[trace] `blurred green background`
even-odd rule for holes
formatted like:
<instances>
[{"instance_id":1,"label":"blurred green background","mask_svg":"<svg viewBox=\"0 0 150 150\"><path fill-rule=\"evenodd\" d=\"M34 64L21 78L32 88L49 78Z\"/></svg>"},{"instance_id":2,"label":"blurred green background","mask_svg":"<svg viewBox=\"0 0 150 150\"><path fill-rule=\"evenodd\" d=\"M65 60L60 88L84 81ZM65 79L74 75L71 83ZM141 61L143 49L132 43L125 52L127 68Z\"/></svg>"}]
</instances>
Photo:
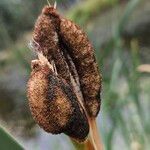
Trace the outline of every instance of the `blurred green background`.
<instances>
[{"instance_id":1,"label":"blurred green background","mask_svg":"<svg viewBox=\"0 0 150 150\"><path fill-rule=\"evenodd\" d=\"M95 48L95 52L99 67L103 76L103 81L102 100L101 111L98 117L98 125L104 145L106 150L146 150L150 149L150 83L150 66L145 64L150 64L150 4L149 0L57 0L58 9L60 13L74 21L82 27L88 35ZM44 5L47 4L46 0L0 0L0 129L3 127L14 136L25 149L34 150L71 150L73 147L68 138L64 135L58 135L54 136L46 133L36 125L32 118L30 113L26 96L26 85L30 72L30 61L35 58L34 54L28 49L28 44L32 36L32 30L36 19ZM0 149L4 149L1 142L4 135L0 132ZM55 1L50 1L52 5ZM16 149L15 147L11 147L11 149Z\"/></svg>"}]
</instances>

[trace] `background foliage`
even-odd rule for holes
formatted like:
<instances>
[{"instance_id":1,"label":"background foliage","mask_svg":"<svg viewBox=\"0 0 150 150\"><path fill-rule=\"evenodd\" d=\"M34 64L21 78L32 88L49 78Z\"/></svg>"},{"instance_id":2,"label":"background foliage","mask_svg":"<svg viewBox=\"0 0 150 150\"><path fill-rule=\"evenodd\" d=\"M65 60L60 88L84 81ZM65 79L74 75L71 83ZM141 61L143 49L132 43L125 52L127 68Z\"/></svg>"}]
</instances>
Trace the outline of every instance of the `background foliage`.
<instances>
[{"instance_id":1,"label":"background foliage","mask_svg":"<svg viewBox=\"0 0 150 150\"><path fill-rule=\"evenodd\" d=\"M101 71L103 75L103 82L102 101L101 112L98 118L99 127L104 144L106 150L121 149L125 150L129 149L134 150L148 150L150 137L149 106L150 108L150 78L149 73L141 72L137 68L142 64L150 64L150 32L149 28L150 24L150 7L149 0L139 1L141 0L57 0L59 12L78 23L85 31L87 33L95 48L95 54ZM0 125L5 127L26 149L63 149L67 150L74 149L65 135L53 136L44 132L36 126L30 114L26 97L26 84L30 71L30 60L36 57L28 48L27 44L31 38L31 32L36 19L46 1L24 0L0 0ZM10 137L0 130L0 139L4 139L3 136ZM2 147L0 143L0 150ZM10 142L8 141L7 147Z\"/></svg>"}]
</instances>

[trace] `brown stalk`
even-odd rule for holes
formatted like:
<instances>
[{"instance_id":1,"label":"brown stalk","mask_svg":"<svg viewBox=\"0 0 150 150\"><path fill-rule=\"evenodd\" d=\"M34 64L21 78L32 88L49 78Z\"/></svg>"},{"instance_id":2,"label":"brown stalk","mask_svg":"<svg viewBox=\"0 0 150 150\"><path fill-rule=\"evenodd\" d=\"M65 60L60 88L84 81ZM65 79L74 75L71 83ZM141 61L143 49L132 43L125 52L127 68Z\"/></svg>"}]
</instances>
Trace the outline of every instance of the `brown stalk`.
<instances>
[{"instance_id":1,"label":"brown stalk","mask_svg":"<svg viewBox=\"0 0 150 150\"><path fill-rule=\"evenodd\" d=\"M96 121L96 119L94 118L89 118L90 130L90 137L89 137L92 142L94 146L95 150L102 150L103 148L100 137L97 126Z\"/></svg>"}]
</instances>

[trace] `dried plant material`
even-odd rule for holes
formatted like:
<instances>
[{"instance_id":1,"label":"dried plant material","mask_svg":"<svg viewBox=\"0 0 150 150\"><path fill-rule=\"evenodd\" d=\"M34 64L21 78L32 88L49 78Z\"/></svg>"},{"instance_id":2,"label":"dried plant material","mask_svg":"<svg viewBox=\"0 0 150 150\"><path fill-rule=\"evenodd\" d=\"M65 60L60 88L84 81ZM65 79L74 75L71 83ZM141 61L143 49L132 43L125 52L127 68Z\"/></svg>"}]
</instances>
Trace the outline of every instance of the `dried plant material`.
<instances>
[{"instance_id":1,"label":"dried plant material","mask_svg":"<svg viewBox=\"0 0 150 150\"><path fill-rule=\"evenodd\" d=\"M62 41L66 44L67 50L73 61L77 70L81 87L81 91L82 91L87 110L91 116L95 116L98 114L100 107L100 96L101 82L101 78L99 74L98 67L96 61L95 62L94 52L93 48L86 35L79 27L72 22L66 19L61 19L60 28L60 34L62 38Z\"/></svg>"},{"instance_id":2,"label":"dried plant material","mask_svg":"<svg viewBox=\"0 0 150 150\"><path fill-rule=\"evenodd\" d=\"M100 107L100 99L101 81L101 77L100 77L97 64L95 60L93 48L86 35L79 27L72 22L59 16L55 9L53 7L49 7L45 6L42 12L36 23L34 31L33 38L40 46L42 49L43 54L47 57L50 62L52 58L53 59L56 65L56 67L60 76L65 79L69 82L70 78L69 80L70 72L75 79L75 81L78 74L81 89L84 99L84 103L86 107L89 114L90 115L94 117L98 114ZM71 58L71 61L68 60L68 58ZM76 74L77 71L77 76Z\"/></svg>"},{"instance_id":3,"label":"dried plant material","mask_svg":"<svg viewBox=\"0 0 150 150\"><path fill-rule=\"evenodd\" d=\"M31 65L32 69L31 76L28 83L28 96L30 107L33 117L38 124L46 131L54 134L63 133L67 134L72 138L80 142L85 141L89 132L89 127L94 128L95 132L90 129L90 135L94 135L96 138L97 129L91 125L94 121L100 109L101 77L98 70L98 66L95 59L94 52L93 48L86 35L79 27L72 22L68 20L63 18L57 13L56 8L49 5L44 7L41 13L36 22L33 34L33 38L31 43L32 49L36 51L38 55L38 60L34 60ZM93 140L94 146L97 150L100 147L97 141L100 139L96 139L98 140Z\"/></svg>"},{"instance_id":4,"label":"dried plant material","mask_svg":"<svg viewBox=\"0 0 150 150\"><path fill-rule=\"evenodd\" d=\"M50 63L53 59L55 61L56 69L57 67L58 74L60 74L62 78L66 79L68 82L70 81L69 70L68 70L66 62L62 52L61 51L59 45L59 38L57 33L59 29L60 20L58 15L53 7L50 7L46 6L42 11L42 13L38 18L36 22L33 34L33 41L31 42L35 42L38 43L39 47L35 48L37 51L41 51L47 58Z\"/></svg>"},{"instance_id":5,"label":"dried plant material","mask_svg":"<svg viewBox=\"0 0 150 150\"><path fill-rule=\"evenodd\" d=\"M78 103L77 99L74 93L69 85L63 79L59 79L47 64L43 64L40 60L35 60L33 61L32 62L32 71L31 76L28 83L28 90L27 90L30 108L34 119L46 132L49 132L54 134L65 133L71 137L74 138L79 141L84 141L86 138L89 132L89 128L87 119L84 111Z\"/></svg>"}]
</instances>

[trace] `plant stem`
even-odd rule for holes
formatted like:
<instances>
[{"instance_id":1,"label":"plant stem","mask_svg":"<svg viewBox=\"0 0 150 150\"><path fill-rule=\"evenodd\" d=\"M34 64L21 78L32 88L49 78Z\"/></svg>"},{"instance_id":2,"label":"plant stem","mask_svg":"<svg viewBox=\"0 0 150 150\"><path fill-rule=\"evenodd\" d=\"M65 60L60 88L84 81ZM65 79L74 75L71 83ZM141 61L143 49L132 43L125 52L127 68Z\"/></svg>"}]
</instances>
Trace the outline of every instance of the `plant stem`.
<instances>
[{"instance_id":1,"label":"plant stem","mask_svg":"<svg viewBox=\"0 0 150 150\"><path fill-rule=\"evenodd\" d=\"M81 143L78 142L73 139L70 138L73 144L77 150L103 150L103 148L99 134L98 129L96 123L96 119L94 118L88 118L90 126L90 131L89 136L87 140L85 142Z\"/></svg>"},{"instance_id":2,"label":"plant stem","mask_svg":"<svg viewBox=\"0 0 150 150\"><path fill-rule=\"evenodd\" d=\"M102 150L103 148L99 134L96 122L96 119L94 118L89 118L90 129L90 133L89 137L92 142L94 149L95 150Z\"/></svg>"},{"instance_id":3,"label":"plant stem","mask_svg":"<svg viewBox=\"0 0 150 150\"><path fill-rule=\"evenodd\" d=\"M85 141L86 142L80 143L78 142L73 139L70 138L74 146L77 150L95 150L93 144L89 138Z\"/></svg>"}]
</instances>

